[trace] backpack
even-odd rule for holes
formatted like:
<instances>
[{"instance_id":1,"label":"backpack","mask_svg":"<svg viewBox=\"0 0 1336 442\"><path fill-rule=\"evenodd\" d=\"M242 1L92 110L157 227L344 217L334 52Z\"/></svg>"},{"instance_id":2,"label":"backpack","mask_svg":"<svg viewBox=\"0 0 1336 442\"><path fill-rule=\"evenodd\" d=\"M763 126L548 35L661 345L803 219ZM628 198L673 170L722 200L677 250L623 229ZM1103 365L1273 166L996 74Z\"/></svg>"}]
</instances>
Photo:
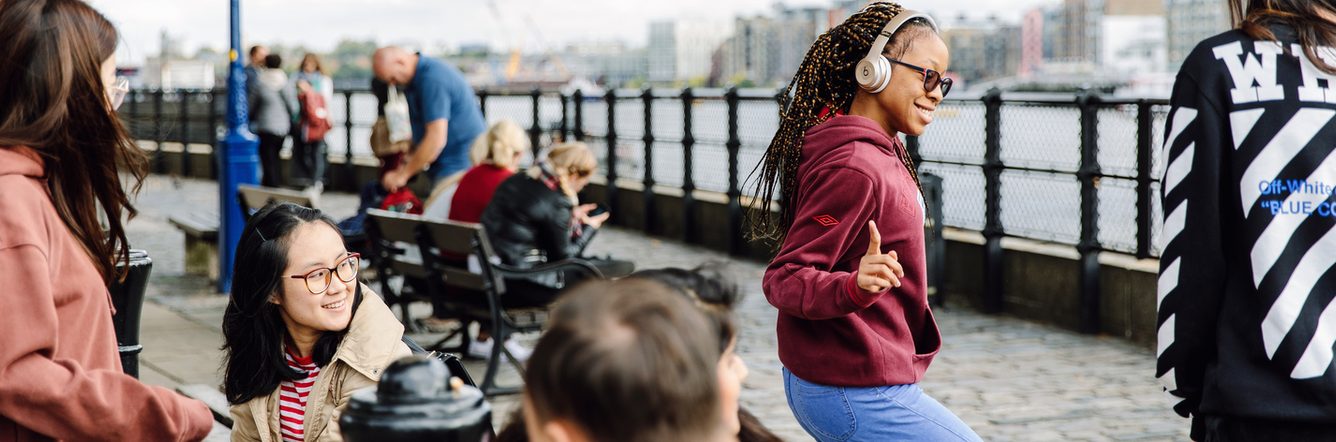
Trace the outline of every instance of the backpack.
<instances>
[{"instance_id":1,"label":"backpack","mask_svg":"<svg viewBox=\"0 0 1336 442\"><path fill-rule=\"evenodd\" d=\"M299 99L301 110L301 137L303 141L308 143L314 141L323 140L327 132L332 129L332 124L329 119L329 113L323 95L313 89L308 92L301 93Z\"/></svg>"},{"instance_id":2,"label":"backpack","mask_svg":"<svg viewBox=\"0 0 1336 442\"><path fill-rule=\"evenodd\" d=\"M460 359L457 355L449 353L442 353L434 351L427 351L407 335L403 335L401 339L410 349L414 355L423 355L441 360L446 366L450 372L451 376L460 378L465 384L476 388L477 386Z\"/></svg>"}]
</instances>

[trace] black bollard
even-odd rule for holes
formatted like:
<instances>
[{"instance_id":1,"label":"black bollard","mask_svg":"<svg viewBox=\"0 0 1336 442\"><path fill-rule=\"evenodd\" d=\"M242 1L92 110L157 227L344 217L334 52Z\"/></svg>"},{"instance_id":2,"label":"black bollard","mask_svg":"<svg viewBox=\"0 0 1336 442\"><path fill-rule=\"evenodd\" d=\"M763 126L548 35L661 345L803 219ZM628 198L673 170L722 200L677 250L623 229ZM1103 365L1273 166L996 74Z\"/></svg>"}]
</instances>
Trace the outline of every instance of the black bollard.
<instances>
[{"instance_id":1,"label":"black bollard","mask_svg":"<svg viewBox=\"0 0 1336 442\"><path fill-rule=\"evenodd\" d=\"M141 318L148 278L152 268L152 262L146 251L131 249L129 253L128 273L123 281L113 281L108 287L115 311L113 323L124 373L138 378L138 355L142 350L139 340ZM118 270L127 263L117 263Z\"/></svg>"},{"instance_id":2,"label":"black bollard","mask_svg":"<svg viewBox=\"0 0 1336 442\"><path fill-rule=\"evenodd\" d=\"M430 441L453 442L476 442L489 440L494 436L491 424L491 409L480 390L464 384L460 379L451 377L448 369L440 360L424 356L409 356L396 361L386 368L376 389L366 389L353 394L339 421L343 437L348 442L384 441L389 442Z\"/></svg>"}]
</instances>

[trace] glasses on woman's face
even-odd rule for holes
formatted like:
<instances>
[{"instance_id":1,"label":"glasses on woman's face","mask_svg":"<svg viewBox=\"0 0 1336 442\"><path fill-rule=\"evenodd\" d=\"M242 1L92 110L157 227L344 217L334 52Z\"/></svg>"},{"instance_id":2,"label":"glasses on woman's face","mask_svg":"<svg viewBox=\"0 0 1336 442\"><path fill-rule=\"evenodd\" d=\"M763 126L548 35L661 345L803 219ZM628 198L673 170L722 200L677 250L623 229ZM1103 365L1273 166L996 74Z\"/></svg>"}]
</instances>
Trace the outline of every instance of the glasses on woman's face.
<instances>
[{"instance_id":1,"label":"glasses on woman's face","mask_svg":"<svg viewBox=\"0 0 1336 442\"><path fill-rule=\"evenodd\" d=\"M940 86L942 91L942 96L945 97L949 92L953 84L953 80L949 78L944 78L940 72L934 70L921 67L901 61L897 59L887 57L888 61L915 70L924 76L924 87L927 92L931 92Z\"/></svg>"},{"instance_id":2,"label":"glasses on woman's face","mask_svg":"<svg viewBox=\"0 0 1336 442\"><path fill-rule=\"evenodd\" d=\"M328 289L333 277L337 275L341 282L350 283L356 279L360 264L360 253L351 253L340 261L332 268L318 268L302 275L291 275L290 278L304 280L306 287L311 294L318 295L322 294Z\"/></svg>"},{"instance_id":3,"label":"glasses on woman's face","mask_svg":"<svg viewBox=\"0 0 1336 442\"><path fill-rule=\"evenodd\" d=\"M113 110L117 110L123 102L129 90L129 80L125 77L117 77L113 84L109 89L109 93Z\"/></svg>"}]
</instances>

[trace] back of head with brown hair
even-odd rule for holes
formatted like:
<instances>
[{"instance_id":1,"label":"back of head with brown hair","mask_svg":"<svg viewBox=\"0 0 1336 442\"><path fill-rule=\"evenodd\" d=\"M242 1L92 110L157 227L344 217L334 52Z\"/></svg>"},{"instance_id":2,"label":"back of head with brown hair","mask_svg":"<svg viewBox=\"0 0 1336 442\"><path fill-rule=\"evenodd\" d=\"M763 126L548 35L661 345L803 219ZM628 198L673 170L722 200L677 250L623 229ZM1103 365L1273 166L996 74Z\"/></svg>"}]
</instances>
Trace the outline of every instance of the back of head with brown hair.
<instances>
[{"instance_id":1,"label":"back of head with brown hair","mask_svg":"<svg viewBox=\"0 0 1336 442\"><path fill-rule=\"evenodd\" d=\"M1306 57L1319 69L1330 74L1336 74L1336 66L1317 55L1318 48L1336 45L1336 25L1330 17L1336 14L1336 0L1228 0L1233 25L1251 38L1262 40L1273 40L1277 39L1268 26L1275 24L1288 25L1294 29Z\"/></svg>"},{"instance_id":2,"label":"back of head with brown hair","mask_svg":"<svg viewBox=\"0 0 1336 442\"><path fill-rule=\"evenodd\" d=\"M105 280L114 276L116 260L129 260L122 220L136 213L121 183L121 173L127 173L136 193L147 172L147 158L129 136L119 119L112 113L100 69L103 62L114 54L118 33L105 17L80 0L28 0L20 1L0 1L0 77L0 146L26 146L35 150L44 160L45 183L60 219L85 248ZM98 205L107 213L108 229L104 233L97 217Z\"/></svg>"},{"instance_id":3,"label":"back of head with brown hair","mask_svg":"<svg viewBox=\"0 0 1336 442\"><path fill-rule=\"evenodd\" d=\"M714 327L697 308L662 284L642 279L613 282L592 282L573 289L554 306L548 329L533 351L525 374L526 398L539 422L529 422L531 429L539 429L543 423L560 420L577 426L594 441L650 441L709 440L721 432L716 365L719 358Z\"/></svg>"}]
</instances>

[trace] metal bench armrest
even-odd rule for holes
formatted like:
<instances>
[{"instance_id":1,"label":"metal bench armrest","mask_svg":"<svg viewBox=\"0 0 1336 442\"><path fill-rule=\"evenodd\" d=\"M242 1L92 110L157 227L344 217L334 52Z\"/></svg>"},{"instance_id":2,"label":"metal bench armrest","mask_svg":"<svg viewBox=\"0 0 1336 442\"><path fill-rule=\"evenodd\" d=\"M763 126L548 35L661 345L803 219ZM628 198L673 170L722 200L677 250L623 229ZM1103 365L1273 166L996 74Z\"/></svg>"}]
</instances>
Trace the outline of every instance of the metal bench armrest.
<instances>
[{"instance_id":1,"label":"metal bench armrest","mask_svg":"<svg viewBox=\"0 0 1336 442\"><path fill-rule=\"evenodd\" d=\"M545 274L568 270L575 270L597 278L604 278L603 274L592 262L582 259L573 258L554 262L546 263L536 266L528 268L521 268L500 263L495 263L491 266L499 272L501 276L509 278L521 277Z\"/></svg>"}]
</instances>

